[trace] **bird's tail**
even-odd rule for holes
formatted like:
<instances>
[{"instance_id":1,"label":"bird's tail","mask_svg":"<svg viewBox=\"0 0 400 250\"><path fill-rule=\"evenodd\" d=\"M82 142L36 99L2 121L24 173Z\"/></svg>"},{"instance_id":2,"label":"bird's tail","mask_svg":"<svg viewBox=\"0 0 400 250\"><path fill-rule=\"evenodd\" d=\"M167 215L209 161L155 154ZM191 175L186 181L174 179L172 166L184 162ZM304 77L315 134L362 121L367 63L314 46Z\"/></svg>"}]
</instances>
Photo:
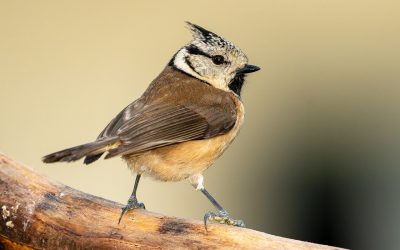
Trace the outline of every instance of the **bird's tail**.
<instances>
[{"instance_id":1,"label":"bird's tail","mask_svg":"<svg viewBox=\"0 0 400 250\"><path fill-rule=\"evenodd\" d=\"M105 152L109 150L118 146L119 142L118 137L102 139L96 141L84 144L70 148L59 151L45 156L41 160L46 163L63 162L61 161L68 162L75 161L80 159L86 156L85 163L88 164L98 159Z\"/></svg>"}]
</instances>

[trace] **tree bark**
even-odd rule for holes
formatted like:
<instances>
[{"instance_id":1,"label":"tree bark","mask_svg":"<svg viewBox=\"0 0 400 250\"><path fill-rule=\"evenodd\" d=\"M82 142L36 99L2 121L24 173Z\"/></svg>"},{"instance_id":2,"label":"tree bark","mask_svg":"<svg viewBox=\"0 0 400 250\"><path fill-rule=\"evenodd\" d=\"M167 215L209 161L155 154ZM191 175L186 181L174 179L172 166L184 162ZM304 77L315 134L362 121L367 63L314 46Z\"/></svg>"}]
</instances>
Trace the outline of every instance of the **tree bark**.
<instances>
[{"instance_id":1,"label":"tree bark","mask_svg":"<svg viewBox=\"0 0 400 250\"><path fill-rule=\"evenodd\" d=\"M129 211L118 226L117 222L121 209L121 204L84 193L48 179L0 153L0 249L155 249L214 249L218 248L257 249L338 249L331 247L293 240L274 236L248 229L216 224L210 224L208 232L206 232L203 223L199 221L170 217L142 210Z\"/></svg>"}]
</instances>

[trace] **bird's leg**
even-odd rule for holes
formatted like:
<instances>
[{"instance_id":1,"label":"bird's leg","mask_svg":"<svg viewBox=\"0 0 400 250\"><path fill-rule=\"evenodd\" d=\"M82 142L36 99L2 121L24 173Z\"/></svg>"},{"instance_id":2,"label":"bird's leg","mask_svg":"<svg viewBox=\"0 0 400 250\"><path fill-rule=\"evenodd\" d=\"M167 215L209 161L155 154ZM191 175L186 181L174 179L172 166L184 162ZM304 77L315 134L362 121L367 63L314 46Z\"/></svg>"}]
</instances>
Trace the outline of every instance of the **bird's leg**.
<instances>
[{"instance_id":1,"label":"bird's leg","mask_svg":"<svg viewBox=\"0 0 400 250\"><path fill-rule=\"evenodd\" d=\"M132 209L140 208L145 209L145 205L137 200L136 193L141 176L141 174L137 174L133 190L131 195L126 206L123 207L122 210L118 223L119 224L124 214L128 211Z\"/></svg>"},{"instance_id":2,"label":"bird's leg","mask_svg":"<svg viewBox=\"0 0 400 250\"><path fill-rule=\"evenodd\" d=\"M240 220L236 220L229 217L229 213L220 205L204 187L203 182L203 176L199 174L196 175L192 176L191 176L189 180L194 187L198 190L199 190L205 195L218 211L218 213L215 213L211 211L208 211L204 216L204 223L206 231L207 231L207 222L210 221L215 221L220 223L223 224L233 225L234 226L245 227L244 221Z\"/></svg>"},{"instance_id":3,"label":"bird's leg","mask_svg":"<svg viewBox=\"0 0 400 250\"><path fill-rule=\"evenodd\" d=\"M229 217L229 213L215 200L207 190L204 187L200 189L200 190L210 201L218 211L218 214L215 213L210 211L205 214L204 219L204 224L207 231L207 222L210 221L214 221L218 222L222 224L226 224L241 227L245 227L244 221L240 220L236 220Z\"/></svg>"}]
</instances>

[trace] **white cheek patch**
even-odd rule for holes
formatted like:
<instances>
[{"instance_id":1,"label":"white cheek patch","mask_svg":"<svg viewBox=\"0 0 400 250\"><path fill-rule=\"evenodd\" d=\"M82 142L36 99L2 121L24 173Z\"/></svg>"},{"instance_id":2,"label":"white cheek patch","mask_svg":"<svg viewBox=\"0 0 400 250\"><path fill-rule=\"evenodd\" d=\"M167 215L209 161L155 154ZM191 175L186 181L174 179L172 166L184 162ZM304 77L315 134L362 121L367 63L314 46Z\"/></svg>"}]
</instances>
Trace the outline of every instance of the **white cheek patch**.
<instances>
[{"instance_id":1,"label":"white cheek patch","mask_svg":"<svg viewBox=\"0 0 400 250\"><path fill-rule=\"evenodd\" d=\"M188 54L186 48L183 48L177 53L175 57L174 62L175 67L176 67L181 70L188 74L200 79L202 78L198 73L191 69L187 63L185 58Z\"/></svg>"},{"instance_id":2,"label":"white cheek patch","mask_svg":"<svg viewBox=\"0 0 400 250\"><path fill-rule=\"evenodd\" d=\"M206 82L215 87L222 90L229 91L228 83L226 80L225 76L216 77L213 79L211 79L204 77L192 69L188 64L185 57L189 56L188 52L186 48L182 48L175 56L175 57L173 62L175 67L192 76L196 78ZM211 73L208 72L208 69L202 66L195 62L193 62L193 67L198 68L201 70L200 74L207 75Z\"/></svg>"}]
</instances>

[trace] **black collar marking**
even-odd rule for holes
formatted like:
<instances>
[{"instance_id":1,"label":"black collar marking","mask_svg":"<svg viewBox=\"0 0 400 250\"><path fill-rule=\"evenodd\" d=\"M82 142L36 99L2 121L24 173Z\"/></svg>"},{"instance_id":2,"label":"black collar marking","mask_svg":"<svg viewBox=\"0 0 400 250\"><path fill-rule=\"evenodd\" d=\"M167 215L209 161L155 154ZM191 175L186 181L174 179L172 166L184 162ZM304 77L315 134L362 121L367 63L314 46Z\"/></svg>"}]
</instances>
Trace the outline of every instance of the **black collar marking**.
<instances>
[{"instance_id":1,"label":"black collar marking","mask_svg":"<svg viewBox=\"0 0 400 250\"><path fill-rule=\"evenodd\" d=\"M190 61L189 61L187 56L186 55L185 60L186 64L195 72L199 75L201 76L201 75L194 67Z\"/></svg>"}]
</instances>

